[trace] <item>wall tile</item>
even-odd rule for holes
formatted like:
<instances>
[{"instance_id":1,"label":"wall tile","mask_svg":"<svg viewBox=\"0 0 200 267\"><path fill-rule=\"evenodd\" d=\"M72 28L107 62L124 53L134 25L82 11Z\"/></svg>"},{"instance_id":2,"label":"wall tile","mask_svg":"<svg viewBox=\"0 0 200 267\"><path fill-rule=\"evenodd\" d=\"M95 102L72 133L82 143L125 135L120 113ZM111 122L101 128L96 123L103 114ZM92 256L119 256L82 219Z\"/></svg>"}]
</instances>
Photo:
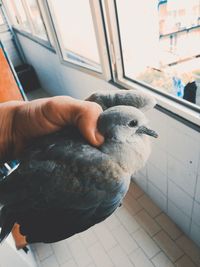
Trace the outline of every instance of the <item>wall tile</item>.
<instances>
[{"instance_id":1,"label":"wall tile","mask_svg":"<svg viewBox=\"0 0 200 267\"><path fill-rule=\"evenodd\" d=\"M194 200L194 205L193 209L192 220L193 221L200 227L200 204L195 201Z\"/></svg>"},{"instance_id":2,"label":"wall tile","mask_svg":"<svg viewBox=\"0 0 200 267\"><path fill-rule=\"evenodd\" d=\"M196 182L196 172L190 168L189 168L184 164L177 160L173 157L169 155L168 156L168 177L186 192L191 196L194 197Z\"/></svg>"},{"instance_id":3,"label":"wall tile","mask_svg":"<svg viewBox=\"0 0 200 267\"><path fill-rule=\"evenodd\" d=\"M196 224L193 222L192 221L191 230L191 234L190 232L191 237L198 246L200 247L200 227Z\"/></svg>"},{"instance_id":4,"label":"wall tile","mask_svg":"<svg viewBox=\"0 0 200 267\"><path fill-rule=\"evenodd\" d=\"M178 208L176 207L174 203L169 200L168 201L168 212L167 212L169 217L186 233L189 234L190 226L190 221L191 221L190 217L189 217Z\"/></svg>"},{"instance_id":5,"label":"wall tile","mask_svg":"<svg viewBox=\"0 0 200 267\"><path fill-rule=\"evenodd\" d=\"M193 203L193 199L180 188L170 180L169 179L168 186L168 194L169 200L170 200L175 203L176 206L189 217L191 217Z\"/></svg>"},{"instance_id":6,"label":"wall tile","mask_svg":"<svg viewBox=\"0 0 200 267\"><path fill-rule=\"evenodd\" d=\"M166 195L163 194L154 184L149 181L148 182L148 194L151 198L161 210L166 212L167 210L167 199Z\"/></svg>"},{"instance_id":7,"label":"wall tile","mask_svg":"<svg viewBox=\"0 0 200 267\"><path fill-rule=\"evenodd\" d=\"M146 115L149 119L149 124L151 128L157 132L159 136L160 137L155 140L152 140L152 143L156 143L154 144L161 146L159 147L165 148L166 146L166 140L167 134L166 136L167 130L167 123L168 119L166 115L165 114L160 112L155 109L154 109L147 112Z\"/></svg>"},{"instance_id":8,"label":"wall tile","mask_svg":"<svg viewBox=\"0 0 200 267\"><path fill-rule=\"evenodd\" d=\"M156 145L155 144L152 148L152 151L149 158L148 162L152 163L152 164L164 174L168 173L167 172L167 155L166 150L165 150L162 148Z\"/></svg>"},{"instance_id":9,"label":"wall tile","mask_svg":"<svg viewBox=\"0 0 200 267\"><path fill-rule=\"evenodd\" d=\"M154 184L155 184L158 189L164 194L167 195L167 173L164 173L153 165L152 163L148 163L147 166L148 180L149 180Z\"/></svg>"},{"instance_id":10,"label":"wall tile","mask_svg":"<svg viewBox=\"0 0 200 267\"><path fill-rule=\"evenodd\" d=\"M200 203L200 172L197 178L197 182L196 193L195 198L198 203Z\"/></svg>"},{"instance_id":11,"label":"wall tile","mask_svg":"<svg viewBox=\"0 0 200 267\"><path fill-rule=\"evenodd\" d=\"M167 145L168 153L172 155L175 158L182 162L186 168L190 169L192 171L197 172L198 163L199 155L199 142L177 130L176 128L169 128L168 132Z\"/></svg>"}]
</instances>

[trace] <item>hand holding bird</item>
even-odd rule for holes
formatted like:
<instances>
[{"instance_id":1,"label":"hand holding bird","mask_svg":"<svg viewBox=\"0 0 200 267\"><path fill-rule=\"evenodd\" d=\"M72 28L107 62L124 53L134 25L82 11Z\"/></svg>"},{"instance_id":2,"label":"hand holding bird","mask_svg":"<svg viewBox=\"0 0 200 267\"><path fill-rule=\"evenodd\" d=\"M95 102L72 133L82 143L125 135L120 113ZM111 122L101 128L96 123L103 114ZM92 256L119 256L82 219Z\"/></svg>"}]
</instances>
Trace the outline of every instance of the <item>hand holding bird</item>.
<instances>
[{"instance_id":1,"label":"hand holding bird","mask_svg":"<svg viewBox=\"0 0 200 267\"><path fill-rule=\"evenodd\" d=\"M47 124L40 124L41 132L19 157L20 165L16 170L0 182L0 203L2 207L0 215L0 224L2 228L0 235L1 242L9 234L16 222L20 225L20 232L25 236L28 243L39 242L55 242L69 237L87 229L93 225L102 221L112 214L122 201L128 189L132 174L142 167L147 160L150 152L149 136L157 137L156 133L148 127L146 117L142 111L153 107L156 103L150 96L133 91L120 90L111 92L95 93L87 100L96 102L103 108L104 112L98 107L93 124L104 138L104 142L99 142L100 146L96 147L88 143L87 134L83 136L77 128L81 129L82 125L87 121L90 128L90 122L81 116L76 119L77 123L69 125L61 129L61 125L56 123L55 116L60 116L55 109L49 111L50 125L53 121L56 125L51 134L46 129ZM29 135L36 137L34 131ZM61 120L66 116L62 113Z\"/></svg>"}]
</instances>

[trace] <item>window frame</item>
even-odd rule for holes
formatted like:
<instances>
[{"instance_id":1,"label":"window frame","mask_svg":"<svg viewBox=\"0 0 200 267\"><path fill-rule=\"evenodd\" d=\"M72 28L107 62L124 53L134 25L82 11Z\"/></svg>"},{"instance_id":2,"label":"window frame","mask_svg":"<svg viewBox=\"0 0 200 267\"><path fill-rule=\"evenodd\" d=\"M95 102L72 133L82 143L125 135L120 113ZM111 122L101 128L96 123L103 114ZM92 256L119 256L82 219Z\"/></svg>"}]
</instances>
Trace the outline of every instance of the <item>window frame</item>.
<instances>
[{"instance_id":1,"label":"window frame","mask_svg":"<svg viewBox=\"0 0 200 267\"><path fill-rule=\"evenodd\" d=\"M157 101L157 105L162 107L182 117L200 127L200 107L187 101L178 98L170 94L160 91L152 86L141 81L132 79L125 75L125 71L123 59L122 46L118 16L117 11L117 7L116 0L102 0L104 3L104 10L106 17L110 39L110 47L112 47L111 56L113 64L112 65L112 71L115 75L113 81L117 84L127 89L137 89L148 93L155 97Z\"/></svg>"},{"instance_id":2,"label":"window frame","mask_svg":"<svg viewBox=\"0 0 200 267\"><path fill-rule=\"evenodd\" d=\"M43 6L46 12L47 18L51 29L51 33L53 37L56 51L59 57L61 63L65 65L89 74L107 81L110 81L112 77L110 67L110 60L108 52L108 45L106 32L103 14L100 0L89 0L95 35L97 42L97 47L99 55L101 70L101 72L99 72L95 69L86 64L76 62L76 61L64 58L63 54L64 48L60 34L59 28L58 28L55 17L55 15L53 20L54 12L50 0L43 0Z\"/></svg>"},{"instance_id":3,"label":"window frame","mask_svg":"<svg viewBox=\"0 0 200 267\"><path fill-rule=\"evenodd\" d=\"M43 11L42 13L41 5L39 0L36 0L40 15L43 22L44 27L47 38L47 40L46 40L42 38L36 33L29 9L28 2L27 4L26 0L21 0L28 22L30 26L30 31L26 31L20 23L17 26L13 19L13 17L11 13L7 4L7 0L2 2L5 8L9 19L13 28L17 30L20 34L21 33L34 41L35 41L42 44L43 45L48 47L49 45L51 48L51 38L49 34L49 32L46 26L46 22L43 16ZM15 10L17 18L19 15L18 10Z\"/></svg>"}]
</instances>

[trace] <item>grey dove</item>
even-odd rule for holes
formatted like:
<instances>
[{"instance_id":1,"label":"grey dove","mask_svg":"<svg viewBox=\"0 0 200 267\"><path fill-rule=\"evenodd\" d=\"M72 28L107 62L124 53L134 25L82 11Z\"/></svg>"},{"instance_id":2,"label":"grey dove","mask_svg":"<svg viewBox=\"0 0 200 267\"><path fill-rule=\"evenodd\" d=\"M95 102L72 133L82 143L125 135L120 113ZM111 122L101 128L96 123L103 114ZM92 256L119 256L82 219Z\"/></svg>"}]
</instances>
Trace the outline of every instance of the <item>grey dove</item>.
<instances>
[{"instance_id":1,"label":"grey dove","mask_svg":"<svg viewBox=\"0 0 200 267\"><path fill-rule=\"evenodd\" d=\"M15 223L19 223L21 234L25 235L28 243L39 242L49 243L62 240L87 229L93 225L102 221L112 214L121 203L129 187L131 176L144 165L148 158L150 151L149 136L157 137L157 133L147 127L147 119L142 111L153 107L156 103L150 96L136 91L119 90L115 91L98 92L93 94L86 100L98 102L104 110L98 120L98 129L106 141L99 147L94 147L87 143L76 128L72 126L67 126L61 131L36 139L20 159L20 165L16 170L0 182L0 202L1 206L0 221L1 230L0 241L4 240L10 232Z\"/></svg>"}]
</instances>

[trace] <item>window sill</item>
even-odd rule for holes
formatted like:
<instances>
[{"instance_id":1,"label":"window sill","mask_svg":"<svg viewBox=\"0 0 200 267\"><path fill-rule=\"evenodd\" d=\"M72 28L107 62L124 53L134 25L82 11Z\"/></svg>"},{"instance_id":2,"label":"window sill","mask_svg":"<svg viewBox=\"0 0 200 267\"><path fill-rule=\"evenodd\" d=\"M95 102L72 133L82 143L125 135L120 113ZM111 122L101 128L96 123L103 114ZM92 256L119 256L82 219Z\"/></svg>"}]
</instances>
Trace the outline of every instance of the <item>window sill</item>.
<instances>
[{"instance_id":1,"label":"window sill","mask_svg":"<svg viewBox=\"0 0 200 267\"><path fill-rule=\"evenodd\" d=\"M131 89L138 89L136 90L142 91L151 95L155 98L157 102L156 109L174 118L175 119L199 132L200 132L200 112L198 111L199 107L195 107L194 110L185 105L167 98L166 96L160 94L150 90L144 86L131 82L126 79L122 79L124 80L117 81L113 84L116 86L120 85L120 88Z\"/></svg>"},{"instance_id":2,"label":"window sill","mask_svg":"<svg viewBox=\"0 0 200 267\"><path fill-rule=\"evenodd\" d=\"M42 39L36 36L34 36L31 34L21 29L19 29L13 26L13 28L14 32L23 36L37 43L51 51L51 52L56 53L55 49L53 49L55 48L51 46L50 42Z\"/></svg>"}]
</instances>

